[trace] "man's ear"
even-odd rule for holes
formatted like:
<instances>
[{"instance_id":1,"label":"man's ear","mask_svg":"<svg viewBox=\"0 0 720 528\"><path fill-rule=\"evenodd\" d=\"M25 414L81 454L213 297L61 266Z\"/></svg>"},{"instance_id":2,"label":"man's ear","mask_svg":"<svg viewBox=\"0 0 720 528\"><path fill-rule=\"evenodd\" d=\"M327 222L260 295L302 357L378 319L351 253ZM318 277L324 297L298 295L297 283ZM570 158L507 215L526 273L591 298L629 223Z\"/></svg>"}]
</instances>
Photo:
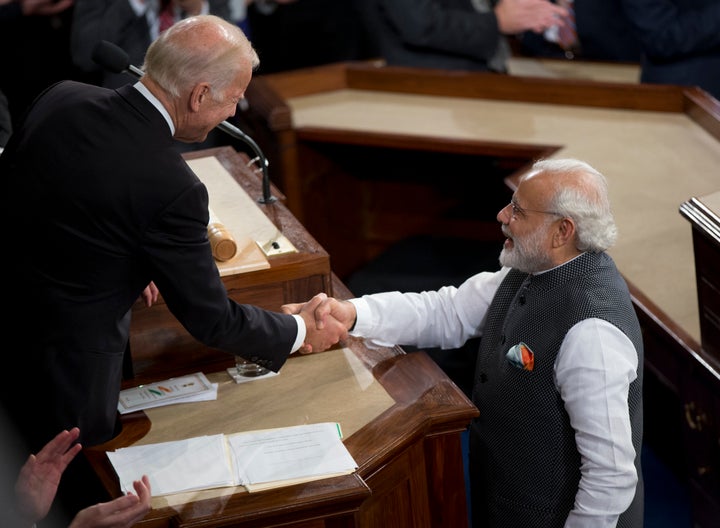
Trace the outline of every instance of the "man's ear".
<instances>
[{"instance_id":1,"label":"man's ear","mask_svg":"<svg viewBox=\"0 0 720 528\"><path fill-rule=\"evenodd\" d=\"M193 112L198 112L202 104L207 101L210 97L210 85L206 83L200 83L194 86L190 94L190 98L189 102L190 108Z\"/></svg>"},{"instance_id":2,"label":"man's ear","mask_svg":"<svg viewBox=\"0 0 720 528\"><path fill-rule=\"evenodd\" d=\"M559 221L558 226L553 237L554 244L558 247L568 244L574 240L576 231L574 221L568 217L564 217Z\"/></svg>"}]
</instances>

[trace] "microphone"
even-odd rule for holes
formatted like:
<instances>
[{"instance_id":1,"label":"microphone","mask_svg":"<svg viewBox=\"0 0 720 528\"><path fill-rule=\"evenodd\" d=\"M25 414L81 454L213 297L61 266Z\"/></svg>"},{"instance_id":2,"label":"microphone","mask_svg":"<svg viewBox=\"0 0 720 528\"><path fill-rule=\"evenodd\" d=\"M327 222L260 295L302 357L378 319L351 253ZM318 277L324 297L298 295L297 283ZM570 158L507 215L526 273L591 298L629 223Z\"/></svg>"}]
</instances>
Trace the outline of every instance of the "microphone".
<instances>
[{"instance_id":1,"label":"microphone","mask_svg":"<svg viewBox=\"0 0 720 528\"><path fill-rule=\"evenodd\" d=\"M129 73L140 79L144 74L143 70L131 64L128 55L122 48L108 41L102 40L94 47L92 54L93 61L104 68L114 73ZM227 121L221 121L216 128L245 143L251 148L256 157L251 160L248 165L252 165L259 161L263 173L262 184L262 196L258 199L258 203L269 204L278 199L271 195L269 174L268 169L269 162L258 145L253 139L238 128Z\"/></svg>"}]
</instances>

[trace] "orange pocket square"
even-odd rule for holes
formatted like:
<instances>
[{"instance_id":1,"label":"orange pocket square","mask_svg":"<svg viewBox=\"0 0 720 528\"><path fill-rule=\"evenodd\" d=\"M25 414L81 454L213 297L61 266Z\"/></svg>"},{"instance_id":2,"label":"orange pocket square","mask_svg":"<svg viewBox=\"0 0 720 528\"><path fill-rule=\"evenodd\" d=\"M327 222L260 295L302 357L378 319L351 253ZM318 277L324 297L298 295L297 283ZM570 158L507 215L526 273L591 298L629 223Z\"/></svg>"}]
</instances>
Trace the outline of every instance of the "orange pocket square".
<instances>
[{"instance_id":1,"label":"orange pocket square","mask_svg":"<svg viewBox=\"0 0 720 528\"><path fill-rule=\"evenodd\" d=\"M532 371L534 367L534 354L526 344L521 342L513 347L506 353L507 360L514 366L528 371Z\"/></svg>"}]
</instances>

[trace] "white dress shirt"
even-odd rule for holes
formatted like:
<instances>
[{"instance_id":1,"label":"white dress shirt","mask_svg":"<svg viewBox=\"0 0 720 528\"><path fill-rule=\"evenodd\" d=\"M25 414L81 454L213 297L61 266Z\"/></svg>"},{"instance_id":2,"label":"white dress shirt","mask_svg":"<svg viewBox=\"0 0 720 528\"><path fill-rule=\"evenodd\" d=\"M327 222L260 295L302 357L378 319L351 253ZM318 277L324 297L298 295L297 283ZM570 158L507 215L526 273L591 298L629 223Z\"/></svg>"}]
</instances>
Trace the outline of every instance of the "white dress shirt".
<instances>
[{"instance_id":1,"label":"white dress shirt","mask_svg":"<svg viewBox=\"0 0 720 528\"><path fill-rule=\"evenodd\" d=\"M634 497L638 477L634 463L636 453L633 447L628 405L629 384L637 377L638 357L631 340L615 326L601 319L591 318L577 323L566 334L554 365L555 383L576 434L576 444L581 457L581 478L574 506L565 524L566 528L614 527L620 514L630 505ZM481 336L487 310L509 267L496 272L482 272L470 278L458 287L444 287L437 291L417 293L385 292L351 300L357 311L357 321L351 334L367 338L372 343L383 346L399 344L425 347L458 348L470 338Z\"/></svg>"}]
</instances>

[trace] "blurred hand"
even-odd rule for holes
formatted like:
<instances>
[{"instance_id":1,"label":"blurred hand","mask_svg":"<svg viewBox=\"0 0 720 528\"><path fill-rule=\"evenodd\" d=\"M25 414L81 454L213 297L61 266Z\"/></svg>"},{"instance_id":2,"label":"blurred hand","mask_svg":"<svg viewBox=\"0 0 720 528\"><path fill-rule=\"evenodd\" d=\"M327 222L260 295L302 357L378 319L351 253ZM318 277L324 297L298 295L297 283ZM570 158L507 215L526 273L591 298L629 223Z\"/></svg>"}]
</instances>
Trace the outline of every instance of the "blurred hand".
<instances>
[{"instance_id":1,"label":"blurred hand","mask_svg":"<svg viewBox=\"0 0 720 528\"><path fill-rule=\"evenodd\" d=\"M547 0L500 0L494 9L500 32L508 35L521 33L528 30L540 33L553 26L564 26L567 22L568 13L566 9L552 3Z\"/></svg>"},{"instance_id":2,"label":"blurred hand","mask_svg":"<svg viewBox=\"0 0 720 528\"><path fill-rule=\"evenodd\" d=\"M149 480L147 476L143 476L142 479L133 483L136 495L131 493L108 502L96 504L80 511L73 520L69 528L129 528L143 519L151 509L151 489Z\"/></svg>"},{"instance_id":3,"label":"blurred hand","mask_svg":"<svg viewBox=\"0 0 720 528\"><path fill-rule=\"evenodd\" d=\"M61 432L35 455L31 455L21 469L15 485L16 509L29 526L46 517L54 500L62 474L69 464L83 447L77 441L81 431L76 427ZM144 475L141 480L133 483L136 494L129 493L112 501L97 504L80 511L73 520L69 528L129 528L144 518L151 509L151 489L148 477Z\"/></svg>"},{"instance_id":4,"label":"blurred hand","mask_svg":"<svg viewBox=\"0 0 720 528\"><path fill-rule=\"evenodd\" d=\"M80 433L77 427L67 431L62 431L36 454L31 454L21 469L15 484L15 491L18 513L24 518L29 520L30 525L44 518L48 513L55 497L62 474L72 460L82 448L80 444L76 443Z\"/></svg>"},{"instance_id":5,"label":"blurred hand","mask_svg":"<svg viewBox=\"0 0 720 528\"><path fill-rule=\"evenodd\" d=\"M158 299L159 291L155 284L151 281L141 294L141 298L144 302L147 307L151 307Z\"/></svg>"}]
</instances>

